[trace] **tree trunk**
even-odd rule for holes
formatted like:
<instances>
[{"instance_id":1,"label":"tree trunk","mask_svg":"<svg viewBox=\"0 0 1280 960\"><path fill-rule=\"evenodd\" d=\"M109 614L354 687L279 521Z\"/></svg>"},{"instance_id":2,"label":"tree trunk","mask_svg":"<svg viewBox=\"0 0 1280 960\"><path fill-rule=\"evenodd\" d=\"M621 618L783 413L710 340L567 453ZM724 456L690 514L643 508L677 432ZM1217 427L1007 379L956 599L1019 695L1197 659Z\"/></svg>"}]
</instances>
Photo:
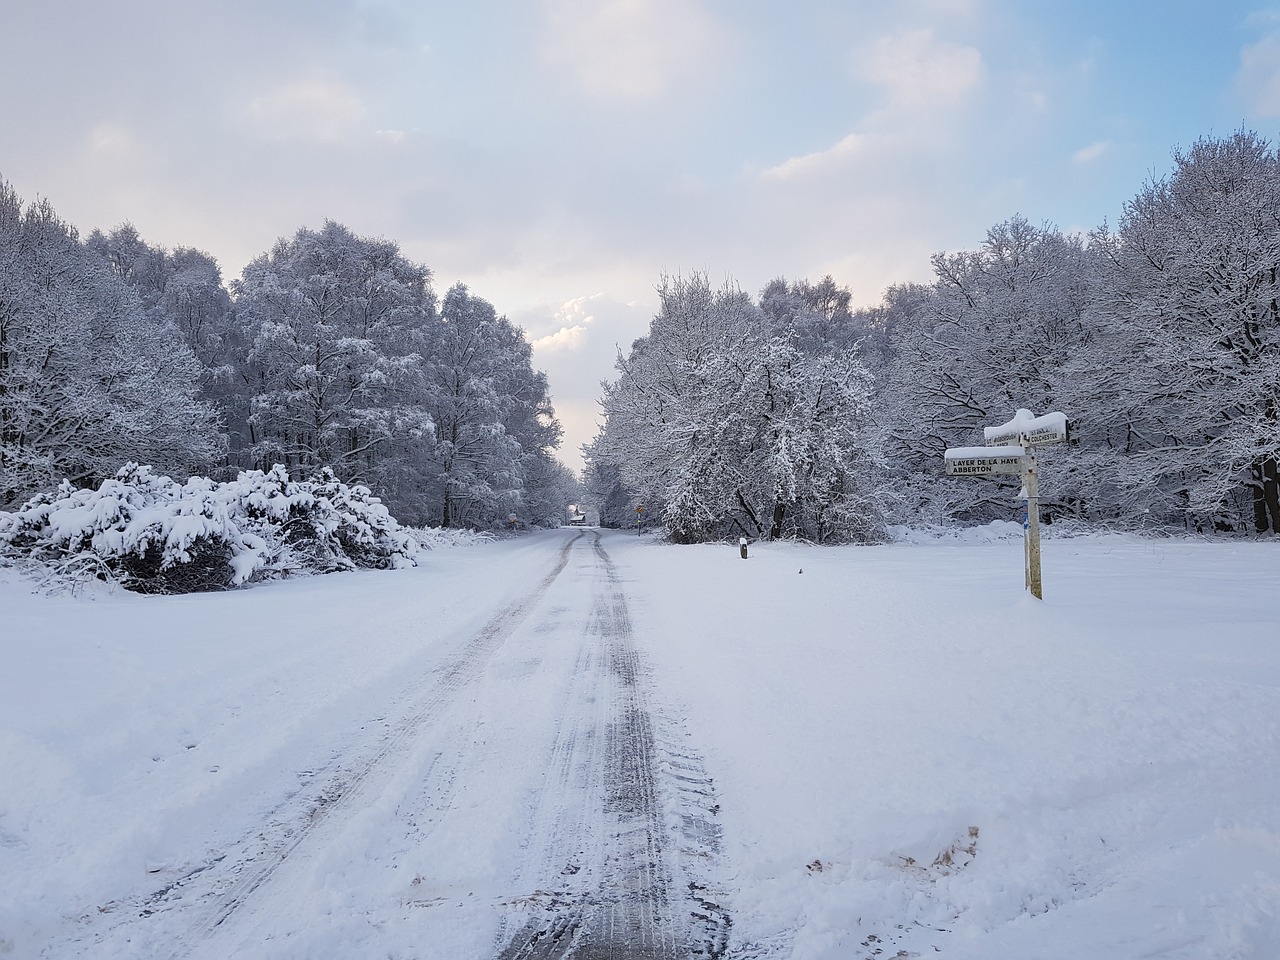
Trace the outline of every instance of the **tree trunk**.
<instances>
[{"instance_id":1,"label":"tree trunk","mask_svg":"<svg viewBox=\"0 0 1280 960\"><path fill-rule=\"evenodd\" d=\"M750 536L759 536L762 528L759 519L744 497L740 487L734 491L739 503L750 520L754 528L754 532L749 533Z\"/></svg>"},{"instance_id":2,"label":"tree trunk","mask_svg":"<svg viewBox=\"0 0 1280 960\"><path fill-rule=\"evenodd\" d=\"M1250 470L1252 482L1251 487L1252 494L1255 532L1260 533L1267 532L1269 522L1267 513L1264 487L1265 483L1265 478L1262 462L1255 462Z\"/></svg>"},{"instance_id":3,"label":"tree trunk","mask_svg":"<svg viewBox=\"0 0 1280 960\"><path fill-rule=\"evenodd\" d=\"M1280 533L1280 463L1273 457L1266 460L1261 464L1262 480L1262 499L1265 506L1264 520L1270 520L1259 528L1259 532Z\"/></svg>"},{"instance_id":4,"label":"tree trunk","mask_svg":"<svg viewBox=\"0 0 1280 960\"><path fill-rule=\"evenodd\" d=\"M769 534L769 539L774 540L780 538L782 531L782 525L786 512L786 504L778 500L775 504L773 512L772 523Z\"/></svg>"}]
</instances>

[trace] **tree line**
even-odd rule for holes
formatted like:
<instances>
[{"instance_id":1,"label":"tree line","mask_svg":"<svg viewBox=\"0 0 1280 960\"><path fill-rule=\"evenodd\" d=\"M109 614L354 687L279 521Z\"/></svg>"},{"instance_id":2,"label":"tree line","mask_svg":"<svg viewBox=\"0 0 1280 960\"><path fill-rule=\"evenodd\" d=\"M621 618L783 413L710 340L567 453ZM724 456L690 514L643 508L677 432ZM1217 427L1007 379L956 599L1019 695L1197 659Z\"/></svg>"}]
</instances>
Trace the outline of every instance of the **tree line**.
<instances>
[{"instance_id":1,"label":"tree line","mask_svg":"<svg viewBox=\"0 0 1280 960\"><path fill-rule=\"evenodd\" d=\"M872 308L853 309L851 293L832 281L772 281L756 298L700 275L664 277L651 329L618 358L616 379L603 385L603 429L586 449L588 486L606 525L633 524L638 506L683 542L735 535L871 541L895 523L980 522L1009 515L1016 481L943 478L942 451L980 442L980 427L1004 421L1018 408L1068 413L1074 429L1070 444L1046 450L1041 495L1049 515L1128 526L1168 526L1197 531L1280 533L1280 153L1256 133L1244 131L1174 152L1172 171L1143 185L1116 221L1080 236L1015 216L992 227L976 249L933 256L933 282L896 285ZM362 238L332 221L281 240L226 285L214 260L198 250L153 248L128 224L81 239L44 200L26 204L0 179L0 509L67 479L90 486L134 460L168 475L233 479L240 470L283 467L301 477L330 468L341 481L367 485L407 524L485 527L508 521L558 522L577 482L553 457L561 431L523 332L461 284L437 297L430 269L407 260L392 241Z\"/></svg>"},{"instance_id":2,"label":"tree line","mask_svg":"<svg viewBox=\"0 0 1280 960\"><path fill-rule=\"evenodd\" d=\"M1070 444L1043 450L1042 503L1049 516L1125 526L1163 526L1203 532L1280 533L1280 152L1258 134L1244 131L1174 152L1172 171L1143 185L1112 227L1106 224L1081 237L1016 216L994 226L976 249L933 256L933 282L893 286L873 308L850 310L850 293L827 278L818 283L774 281L755 300L730 285L714 290L703 276L665 278L651 331L618 357L616 380L604 385L602 431L587 449L587 483L606 524L634 524L637 505L664 521L677 539L796 536L814 539L874 540L892 523L982 522L1011 515L1017 480L942 477L944 449L981 444L981 427L1004 422L1019 408L1067 413L1073 426Z\"/></svg>"},{"instance_id":3,"label":"tree line","mask_svg":"<svg viewBox=\"0 0 1280 960\"><path fill-rule=\"evenodd\" d=\"M505 524L512 515L527 523L558 523L577 489L577 479L553 457L562 433L549 398L546 376L532 367L530 347L521 330L460 283L438 298L429 268L409 261L392 241L359 237L337 222L281 240L225 285L215 259L197 249L152 247L128 224L83 239L43 200L27 204L0 178L0 508L10 507L66 478L78 486L93 486L132 460L181 479L197 474L230 481L239 471L283 465L295 477L319 476L325 467L343 482L367 485L406 524L484 528Z\"/></svg>"}]
</instances>

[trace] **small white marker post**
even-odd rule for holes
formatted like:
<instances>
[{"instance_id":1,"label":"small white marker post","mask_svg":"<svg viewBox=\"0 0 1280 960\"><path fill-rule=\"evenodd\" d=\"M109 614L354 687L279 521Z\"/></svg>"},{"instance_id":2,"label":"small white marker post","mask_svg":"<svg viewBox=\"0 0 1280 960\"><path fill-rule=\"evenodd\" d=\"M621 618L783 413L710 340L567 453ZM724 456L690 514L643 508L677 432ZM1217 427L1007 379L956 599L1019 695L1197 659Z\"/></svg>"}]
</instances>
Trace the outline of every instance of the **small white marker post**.
<instances>
[{"instance_id":1,"label":"small white marker post","mask_svg":"<svg viewBox=\"0 0 1280 960\"><path fill-rule=\"evenodd\" d=\"M1038 599L1043 599L1040 550L1038 497L1038 469L1034 453L1034 447L1066 441L1069 434L1068 420L1064 414L1057 412L1034 417L1029 410L1019 409L1012 420L999 426L983 428L987 447L949 449L945 452L946 474L957 476L989 476L1003 474L1021 474L1027 503L1024 525L1024 586Z\"/></svg>"}]
</instances>

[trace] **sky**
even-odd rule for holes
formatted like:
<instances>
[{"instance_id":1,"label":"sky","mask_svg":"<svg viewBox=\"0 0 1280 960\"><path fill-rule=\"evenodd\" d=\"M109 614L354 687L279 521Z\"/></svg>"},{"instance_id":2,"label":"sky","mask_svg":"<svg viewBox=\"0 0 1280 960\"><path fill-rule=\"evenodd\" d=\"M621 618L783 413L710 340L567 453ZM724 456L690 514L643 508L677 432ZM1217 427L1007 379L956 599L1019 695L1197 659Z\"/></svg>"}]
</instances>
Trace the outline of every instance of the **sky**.
<instances>
[{"instance_id":1,"label":"sky","mask_svg":"<svg viewBox=\"0 0 1280 960\"><path fill-rule=\"evenodd\" d=\"M395 240L407 257L432 269L438 292L460 281L526 330L566 431L561 458L576 469L581 445L595 435L600 381L613 378L613 359L649 328L662 275L698 272L756 294L769 280L832 277L861 305L874 305L893 283L929 280L931 254L978 247L990 226L1015 215L1077 232L1115 221L1144 183L1169 171L1175 148L1245 128L1274 141L1280 129L1280 8L1231 0L1044 0L470 0L223 0L217 3L141 0L5 0L0 61L0 173L26 201L42 197L83 233L131 222L153 246L200 248L216 257L228 282L279 238L335 219L360 235Z\"/></svg>"}]
</instances>

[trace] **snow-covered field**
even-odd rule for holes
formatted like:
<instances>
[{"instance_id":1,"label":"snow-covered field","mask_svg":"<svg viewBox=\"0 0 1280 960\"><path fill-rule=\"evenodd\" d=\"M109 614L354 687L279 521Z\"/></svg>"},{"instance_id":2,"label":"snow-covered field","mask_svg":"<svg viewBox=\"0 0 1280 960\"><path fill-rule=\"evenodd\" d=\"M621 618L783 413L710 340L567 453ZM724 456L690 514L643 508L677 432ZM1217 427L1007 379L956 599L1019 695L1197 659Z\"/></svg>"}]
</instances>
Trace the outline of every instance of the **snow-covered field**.
<instances>
[{"instance_id":1,"label":"snow-covered field","mask_svg":"<svg viewBox=\"0 0 1280 960\"><path fill-rule=\"evenodd\" d=\"M852 549L757 543L744 563L735 546L674 547L611 531L565 530L429 553L417 569L304 579L214 595L147 597L99 591L49 598L0 570L0 957L475 958L561 956L567 947L629 938L649 945L617 956L681 956L694 947L736 958L1273 958L1280 948L1280 544L1047 536L1043 605L1023 595L1021 539L988 527L967 536Z\"/></svg>"}]
</instances>

